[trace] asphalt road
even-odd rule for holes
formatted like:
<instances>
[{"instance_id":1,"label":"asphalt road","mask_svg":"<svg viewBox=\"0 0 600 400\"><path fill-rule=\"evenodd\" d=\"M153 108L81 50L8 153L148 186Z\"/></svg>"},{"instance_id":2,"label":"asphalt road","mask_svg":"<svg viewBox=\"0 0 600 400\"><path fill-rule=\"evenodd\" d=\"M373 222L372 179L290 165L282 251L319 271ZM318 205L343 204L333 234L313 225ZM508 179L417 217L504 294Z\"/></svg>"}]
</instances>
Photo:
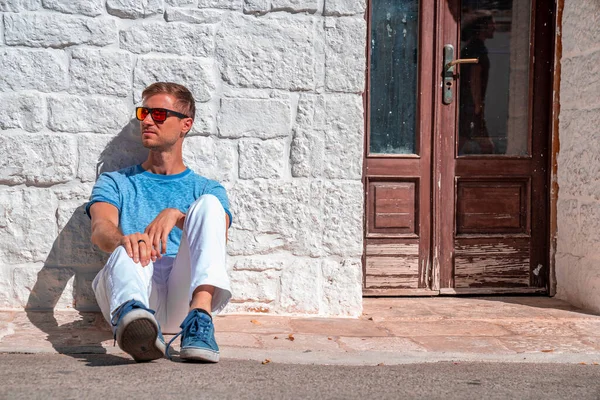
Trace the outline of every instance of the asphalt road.
<instances>
[{"instance_id":1,"label":"asphalt road","mask_svg":"<svg viewBox=\"0 0 600 400\"><path fill-rule=\"evenodd\" d=\"M114 355L82 355L74 356L47 354L0 354L0 399L81 399L85 398L112 399L140 398L265 399L463 399L594 399L600 399L600 366L573 364L459 363L451 362L386 366L346 366L300 365L271 363L265 364L254 361L223 360L217 364L193 364L163 360L142 364Z\"/></svg>"}]
</instances>

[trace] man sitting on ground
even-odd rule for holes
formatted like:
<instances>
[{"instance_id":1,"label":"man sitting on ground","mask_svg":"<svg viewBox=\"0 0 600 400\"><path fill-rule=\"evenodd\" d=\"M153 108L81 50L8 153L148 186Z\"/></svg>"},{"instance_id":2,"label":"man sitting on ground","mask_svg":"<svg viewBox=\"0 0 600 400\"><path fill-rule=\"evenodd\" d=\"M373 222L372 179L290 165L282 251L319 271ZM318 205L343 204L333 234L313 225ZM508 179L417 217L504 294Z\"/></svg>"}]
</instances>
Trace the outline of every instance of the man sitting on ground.
<instances>
[{"instance_id":1,"label":"man sitting on ground","mask_svg":"<svg viewBox=\"0 0 600 400\"><path fill-rule=\"evenodd\" d=\"M192 127L195 115L195 102L189 90L179 84L158 82L149 86L142 93L142 107L136 108L136 117L140 121L142 145L149 150L146 162L117 171L101 174L94 187L86 210L91 219L93 244L112 255L93 281L93 289L104 317L111 323L118 346L139 362L160 358L169 352L160 329L168 333L180 332L171 342L181 335L180 357L185 360L219 362L219 350L215 340L211 313L221 311L231 298L230 284L226 269L226 237L231 218L226 190L219 183L198 175L184 165L182 155L183 140Z\"/></svg>"}]
</instances>

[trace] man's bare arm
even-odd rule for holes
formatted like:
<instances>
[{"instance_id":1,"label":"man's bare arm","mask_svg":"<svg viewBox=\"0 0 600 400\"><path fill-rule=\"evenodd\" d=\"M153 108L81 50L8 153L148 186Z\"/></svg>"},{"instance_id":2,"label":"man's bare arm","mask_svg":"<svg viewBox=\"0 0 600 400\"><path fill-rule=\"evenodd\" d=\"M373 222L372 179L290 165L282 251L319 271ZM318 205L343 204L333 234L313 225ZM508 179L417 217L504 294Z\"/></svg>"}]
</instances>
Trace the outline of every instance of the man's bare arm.
<instances>
[{"instance_id":1,"label":"man's bare arm","mask_svg":"<svg viewBox=\"0 0 600 400\"><path fill-rule=\"evenodd\" d=\"M102 202L97 202L90 207L91 223L91 241L103 251L111 253L120 245L123 235L118 226L119 220L117 208L111 204Z\"/></svg>"}]
</instances>

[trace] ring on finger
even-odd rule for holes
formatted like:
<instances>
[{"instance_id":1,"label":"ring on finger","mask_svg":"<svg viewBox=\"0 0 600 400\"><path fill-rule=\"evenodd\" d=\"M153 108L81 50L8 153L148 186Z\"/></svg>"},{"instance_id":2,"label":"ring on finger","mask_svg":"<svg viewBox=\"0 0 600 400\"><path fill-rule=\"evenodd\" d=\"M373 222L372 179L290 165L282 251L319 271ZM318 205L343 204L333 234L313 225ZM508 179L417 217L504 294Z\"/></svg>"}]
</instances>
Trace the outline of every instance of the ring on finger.
<instances>
[{"instance_id":1,"label":"ring on finger","mask_svg":"<svg viewBox=\"0 0 600 400\"><path fill-rule=\"evenodd\" d=\"M138 245L140 243L142 243L146 244L145 240L141 239L137 241Z\"/></svg>"}]
</instances>

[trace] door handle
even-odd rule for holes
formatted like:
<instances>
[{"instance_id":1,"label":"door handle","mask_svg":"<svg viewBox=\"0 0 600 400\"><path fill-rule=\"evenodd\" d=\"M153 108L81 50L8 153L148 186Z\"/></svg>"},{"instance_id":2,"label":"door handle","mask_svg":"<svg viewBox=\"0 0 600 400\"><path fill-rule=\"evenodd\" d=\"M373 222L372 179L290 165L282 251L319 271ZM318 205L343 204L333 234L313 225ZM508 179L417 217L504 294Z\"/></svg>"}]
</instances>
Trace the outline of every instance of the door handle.
<instances>
[{"instance_id":1,"label":"door handle","mask_svg":"<svg viewBox=\"0 0 600 400\"><path fill-rule=\"evenodd\" d=\"M459 59L454 59L454 45L448 44L443 47L443 104L451 104L453 100L453 87L455 76L455 65L470 63L472 64L480 62L478 58Z\"/></svg>"}]
</instances>

